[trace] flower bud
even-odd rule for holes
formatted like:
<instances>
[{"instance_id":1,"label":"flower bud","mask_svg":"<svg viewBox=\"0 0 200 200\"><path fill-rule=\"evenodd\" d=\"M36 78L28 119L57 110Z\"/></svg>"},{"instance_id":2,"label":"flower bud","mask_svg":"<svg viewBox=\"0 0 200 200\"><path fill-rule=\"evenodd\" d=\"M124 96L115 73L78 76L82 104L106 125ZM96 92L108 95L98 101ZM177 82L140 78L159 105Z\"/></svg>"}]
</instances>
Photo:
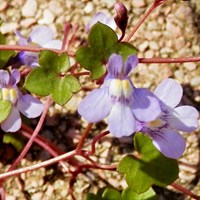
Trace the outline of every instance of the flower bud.
<instances>
[{"instance_id":1,"label":"flower bud","mask_svg":"<svg viewBox=\"0 0 200 200\"><path fill-rule=\"evenodd\" d=\"M127 11L126 7L121 3L119 2L115 4L114 7L116 12L116 16L115 14L114 19L118 27L122 32L122 38L121 36L120 41L123 37L124 36L127 25L128 19Z\"/></svg>"}]
</instances>

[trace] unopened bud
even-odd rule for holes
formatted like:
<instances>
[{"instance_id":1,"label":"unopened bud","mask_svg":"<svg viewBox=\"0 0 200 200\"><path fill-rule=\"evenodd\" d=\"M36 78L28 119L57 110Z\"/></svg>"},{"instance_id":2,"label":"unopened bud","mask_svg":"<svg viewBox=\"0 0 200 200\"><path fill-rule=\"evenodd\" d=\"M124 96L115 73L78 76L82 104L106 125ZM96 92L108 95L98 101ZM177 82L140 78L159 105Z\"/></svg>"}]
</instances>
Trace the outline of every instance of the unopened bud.
<instances>
[{"instance_id":1,"label":"unopened bud","mask_svg":"<svg viewBox=\"0 0 200 200\"><path fill-rule=\"evenodd\" d=\"M126 7L121 3L119 2L115 4L114 7L116 12L116 16L115 14L114 19L118 27L122 32L122 38L121 36L120 41L123 37L124 36L127 25L128 19L127 11Z\"/></svg>"}]
</instances>

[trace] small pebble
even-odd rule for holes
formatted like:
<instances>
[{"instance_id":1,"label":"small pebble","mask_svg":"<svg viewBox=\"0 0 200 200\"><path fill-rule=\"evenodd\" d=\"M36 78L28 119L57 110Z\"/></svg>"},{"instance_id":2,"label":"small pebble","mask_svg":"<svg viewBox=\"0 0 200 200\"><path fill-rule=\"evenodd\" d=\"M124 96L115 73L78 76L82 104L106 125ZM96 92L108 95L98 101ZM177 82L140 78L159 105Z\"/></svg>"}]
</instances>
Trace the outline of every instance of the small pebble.
<instances>
[{"instance_id":1,"label":"small pebble","mask_svg":"<svg viewBox=\"0 0 200 200\"><path fill-rule=\"evenodd\" d=\"M37 1L35 0L27 0L22 8L22 16L27 17L34 17L36 13L37 9Z\"/></svg>"}]
</instances>

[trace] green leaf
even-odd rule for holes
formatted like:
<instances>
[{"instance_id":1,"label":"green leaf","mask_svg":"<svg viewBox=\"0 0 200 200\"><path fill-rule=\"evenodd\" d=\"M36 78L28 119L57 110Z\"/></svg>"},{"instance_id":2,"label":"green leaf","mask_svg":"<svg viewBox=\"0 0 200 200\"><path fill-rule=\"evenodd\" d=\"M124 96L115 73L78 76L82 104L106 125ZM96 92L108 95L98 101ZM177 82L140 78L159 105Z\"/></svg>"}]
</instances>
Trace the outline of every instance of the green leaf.
<instances>
[{"instance_id":1,"label":"green leaf","mask_svg":"<svg viewBox=\"0 0 200 200\"><path fill-rule=\"evenodd\" d=\"M71 75L67 75L63 77L57 77L52 83L52 97L54 101L61 105L63 105L68 102L71 98L73 94L73 92L78 92L81 88L79 83L77 79Z\"/></svg>"},{"instance_id":2,"label":"green leaf","mask_svg":"<svg viewBox=\"0 0 200 200\"><path fill-rule=\"evenodd\" d=\"M126 180L128 185L131 189L137 193L142 193L148 190L151 186L153 184L164 187L170 184L175 181L178 177L178 173L179 171L177 161L173 159L168 158L163 155L153 146L152 141L149 137L141 133L137 133L134 137L134 142L136 150L140 153L142 159L137 159L131 155L125 156L120 162L118 166L118 171L125 174Z\"/></svg>"},{"instance_id":3,"label":"green leaf","mask_svg":"<svg viewBox=\"0 0 200 200\"><path fill-rule=\"evenodd\" d=\"M9 101L5 100L0 100L0 114L1 112L0 117L0 124L2 122L7 118L11 111L12 105L13 104Z\"/></svg>"},{"instance_id":4,"label":"green leaf","mask_svg":"<svg viewBox=\"0 0 200 200\"><path fill-rule=\"evenodd\" d=\"M15 52L10 50L0 50L0 68L3 68L10 58L12 56L16 53ZM4 36L0 33L0 44L6 44L6 41Z\"/></svg>"},{"instance_id":5,"label":"green leaf","mask_svg":"<svg viewBox=\"0 0 200 200\"><path fill-rule=\"evenodd\" d=\"M17 134L10 133L6 133L3 137L3 143L8 144L12 144L18 152L21 151L24 146L24 139L21 135Z\"/></svg>"},{"instance_id":6,"label":"green leaf","mask_svg":"<svg viewBox=\"0 0 200 200\"><path fill-rule=\"evenodd\" d=\"M73 76L67 74L67 70L69 69L69 59L66 53L59 55L51 51L42 51L39 56L39 61L40 67L38 67L32 70L26 78L25 82L25 86L27 90L28 90L32 93L42 96L44 96L51 95L53 100L57 103L61 105L62 105L68 102L74 93L79 91L81 88L80 84L77 79Z\"/></svg>"},{"instance_id":7,"label":"green leaf","mask_svg":"<svg viewBox=\"0 0 200 200\"><path fill-rule=\"evenodd\" d=\"M121 193L117 190L113 188L106 188L103 193L102 195L102 199L105 200L121 200Z\"/></svg>"},{"instance_id":8,"label":"green leaf","mask_svg":"<svg viewBox=\"0 0 200 200\"><path fill-rule=\"evenodd\" d=\"M86 47L81 47L77 50L76 55L76 59L83 67L91 72L92 79L97 79L101 77L106 71L105 65L107 62L111 54L116 53L122 55L124 62L130 54L136 54L137 52L136 48L131 45L128 43L122 42L118 42L118 38L115 32L109 27L105 25L98 22L92 27L88 36L88 46Z\"/></svg>"},{"instance_id":9,"label":"green leaf","mask_svg":"<svg viewBox=\"0 0 200 200\"><path fill-rule=\"evenodd\" d=\"M86 200L101 200L103 199L99 196L91 193L88 193L86 197Z\"/></svg>"},{"instance_id":10,"label":"green leaf","mask_svg":"<svg viewBox=\"0 0 200 200\"><path fill-rule=\"evenodd\" d=\"M69 59L66 53L61 53L63 54L57 55L57 54L53 52L48 50L43 50L45 51L41 51L41 53L39 55L39 63L43 68L49 70L47 71L58 72L64 72L68 70L70 66L69 63Z\"/></svg>"},{"instance_id":11,"label":"green leaf","mask_svg":"<svg viewBox=\"0 0 200 200\"><path fill-rule=\"evenodd\" d=\"M122 193L122 200L157 200L158 198L156 194L152 188L151 188L145 192L143 193L138 194L138 193L135 192L129 187L125 189Z\"/></svg>"}]
</instances>

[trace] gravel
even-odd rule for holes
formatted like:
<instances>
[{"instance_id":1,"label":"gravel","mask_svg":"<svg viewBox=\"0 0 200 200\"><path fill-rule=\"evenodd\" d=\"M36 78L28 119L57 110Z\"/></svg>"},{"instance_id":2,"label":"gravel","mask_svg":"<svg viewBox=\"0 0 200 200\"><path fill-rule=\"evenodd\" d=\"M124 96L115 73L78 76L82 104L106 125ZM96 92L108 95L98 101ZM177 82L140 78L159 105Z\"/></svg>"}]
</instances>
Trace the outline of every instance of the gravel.
<instances>
[{"instance_id":1,"label":"gravel","mask_svg":"<svg viewBox=\"0 0 200 200\"><path fill-rule=\"evenodd\" d=\"M138 56L147 58L154 57L177 57L200 56L200 38L199 21L200 7L199 0L184 1L176 0L168 0L165 4L157 9L140 28L130 42L139 49ZM98 11L103 11L109 14L114 14L113 5L116 1L114 0L81 0L77 1L73 0L66 1L58 0L16 0L10 1L2 0L0 6L0 16L4 22L0 28L2 33L6 35L8 44L16 44L16 37L13 32L18 28L24 36L29 34L35 25L42 24L50 26L58 39L62 38L62 29L64 22L69 21L74 25L79 24L80 27L78 33L80 37L84 37L83 31L85 26L89 21L91 16ZM6 200L28 199L37 200L49 200L70 199L67 192L69 178L67 174L63 174L58 166L56 165L51 167L34 171L26 174L22 174L19 179L15 177L7 180L4 183L6 190ZM181 104L193 105L200 109L200 63L185 63L183 64L140 64L132 76L135 85L139 87L147 87L153 90L164 78L171 77L175 79L184 86L184 96ZM80 121L77 117L76 110L77 106L81 99L83 93L77 95L63 108L56 106L51 108L52 113L57 113L56 117L50 116L54 124L60 127L58 130L52 131L54 127L49 126L47 121L47 126L42 134L50 134L54 144L60 146L67 152L69 146L73 147L73 143L77 141L80 136ZM177 182L200 195L199 167L199 143L200 139L199 128L196 132L189 134L183 134L187 141L187 148L181 160L179 180ZM74 189L77 200L83 200L83 194L89 191L96 192L99 187L103 187L106 184L101 179L108 180L109 183L121 189L127 186L120 175L115 172L107 172L98 170L94 170L78 176ZM129 142L127 143L108 136L99 145L97 149L97 158L102 162L118 161L129 150L127 146L131 146ZM131 30L145 11L150 5L153 0L137 0L127 1L123 0L129 11L129 21L128 30ZM20 165L27 166L40 161L44 158L44 150L39 150L41 149L34 145L30 152ZM166 191L163 189L160 195L160 199L172 200L176 199L173 195L169 198ZM8 167L10 162L5 163L1 159L1 173ZM104 130L106 127L103 122L98 128ZM175 195L173 188L168 189ZM93 87L93 83L86 84ZM17 153L12 156L16 157ZM192 199L188 197L184 199Z\"/></svg>"}]
</instances>

